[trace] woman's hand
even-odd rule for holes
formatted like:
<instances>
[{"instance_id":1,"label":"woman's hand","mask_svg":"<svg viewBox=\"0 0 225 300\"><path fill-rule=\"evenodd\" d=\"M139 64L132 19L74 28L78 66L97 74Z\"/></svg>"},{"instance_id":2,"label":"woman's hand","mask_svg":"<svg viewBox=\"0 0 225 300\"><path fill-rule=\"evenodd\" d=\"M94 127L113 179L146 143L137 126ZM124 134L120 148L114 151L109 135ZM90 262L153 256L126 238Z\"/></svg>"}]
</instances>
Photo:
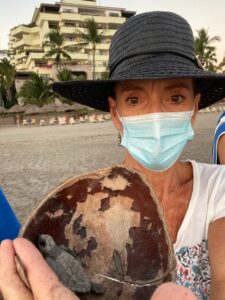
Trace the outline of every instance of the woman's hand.
<instances>
[{"instance_id":1,"label":"woman's hand","mask_svg":"<svg viewBox=\"0 0 225 300\"><path fill-rule=\"evenodd\" d=\"M32 243L23 238L18 238L14 241L6 240L1 243L0 250L0 289L4 300L73 300L80 300L73 293L61 284L57 277L53 272L45 261L40 253ZM155 292L151 299L152 300L166 300L169 298L175 300L193 300L197 298L188 290L173 283L167 283L161 285ZM15 253L19 256L22 261L26 271L26 273L31 289L30 291L25 285L18 274L15 262Z\"/></svg>"},{"instance_id":2,"label":"woman's hand","mask_svg":"<svg viewBox=\"0 0 225 300\"><path fill-rule=\"evenodd\" d=\"M40 253L32 243L23 238L18 238L14 241L6 240L1 243L0 250L0 289L4 300L69 300L80 300L72 292L63 286L45 261ZM21 259L24 265L27 275L29 283L31 287L31 292L24 284L17 272L15 261L15 254L17 254Z\"/></svg>"},{"instance_id":3,"label":"woman's hand","mask_svg":"<svg viewBox=\"0 0 225 300\"><path fill-rule=\"evenodd\" d=\"M151 300L166 300L170 299L173 300L198 300L198 298L188 289L181 286L176 285L175 283L169 282L161 285L157 288L152 297Z\"/></svg>"}]
</instances>

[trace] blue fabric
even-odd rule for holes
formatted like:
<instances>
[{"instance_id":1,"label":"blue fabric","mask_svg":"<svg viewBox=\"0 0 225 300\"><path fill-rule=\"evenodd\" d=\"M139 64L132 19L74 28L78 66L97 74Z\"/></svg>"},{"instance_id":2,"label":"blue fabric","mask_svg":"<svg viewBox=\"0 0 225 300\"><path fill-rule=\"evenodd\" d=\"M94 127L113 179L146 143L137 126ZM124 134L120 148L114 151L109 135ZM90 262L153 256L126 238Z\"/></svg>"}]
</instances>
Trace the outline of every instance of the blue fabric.
<instances>
[{"instance_id":1,"label":"blue fabric","mask_svg":"<svg viewBox=\"0 0 225 300\"><path fill-rule=\"evenodd\" d=\"M223 121L220 120L224 117L225 117L225 111L220 117L218 121L217 126L214 133L213 147L212 149L213 163L216 164L220 164L218 156L217 147L219 139L221 135L225 134L225 120Z\"/></svg>"},{"instance_id":2,"label":"blue fabric","mask_svg":"<svg viewBox=\"0 0 225 300\"><path fill-rule=\"evenodd\" d=\"M5 239L13 239L17 237L21 226L17 218L7 200L0 186L0 242Z\"/></svg>"}]
</instances>

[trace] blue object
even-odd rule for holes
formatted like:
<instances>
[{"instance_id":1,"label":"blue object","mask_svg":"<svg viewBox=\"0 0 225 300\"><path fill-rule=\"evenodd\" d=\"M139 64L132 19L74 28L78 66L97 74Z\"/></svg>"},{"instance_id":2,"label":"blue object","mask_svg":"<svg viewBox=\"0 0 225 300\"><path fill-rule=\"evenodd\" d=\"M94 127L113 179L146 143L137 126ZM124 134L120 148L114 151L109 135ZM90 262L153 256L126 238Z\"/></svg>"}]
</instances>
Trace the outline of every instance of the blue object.
<instances>
[{"instance_id":1,"label":"blue object","mask_svg":"<svg viewBox=\"0 0 225 300\"><path fill-rule=\"evenodd\" d=\"M218 156L217 147L219 139L224 133L225 135L225 111L220 117L217 124L214 134L213 147L212 151L213 161L214 164L220 164Z\"/></svg>"},{"instance_id":2,"label":"blue object","mask_svg":"<svg viewBox=\"0 0 225 300\"><path fill-rule=\"evenodd\" d=\"M18 235L21 226L16 216L6 198L0 186L0 242L5 239L15 239Z\"/></svg>"}]
</instances>

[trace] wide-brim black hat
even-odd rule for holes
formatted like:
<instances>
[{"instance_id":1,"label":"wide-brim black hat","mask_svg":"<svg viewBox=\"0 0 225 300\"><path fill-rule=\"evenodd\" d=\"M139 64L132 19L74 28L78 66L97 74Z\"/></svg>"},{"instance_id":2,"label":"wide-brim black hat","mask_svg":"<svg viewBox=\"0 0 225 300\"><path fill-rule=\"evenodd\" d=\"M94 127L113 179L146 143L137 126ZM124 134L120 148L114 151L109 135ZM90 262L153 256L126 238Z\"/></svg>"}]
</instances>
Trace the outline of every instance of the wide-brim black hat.
<instances>
[{"instance_id":1,"label":"wide-brim black hat","mask_svg":"<svg viewBox=\"0 0 225 300\"><path fill-rule=\"evenodd\" d=\"M204 70L197 60L195 55L193 34L190 26L185 19L176 14L169 12L150 12L137 15L132 17L119 28L112 40L109 52L109 79L105 80L85 80L79 81L57 82L53 83L53 90L64 97L99 110L108 111L108 97L113 95L113 90L116 82L124 80L140 80L149 79L153 80L162 79L194 78L195 86L201 94L200 109L208 106L224 98L225 96L225 75L211 72Z\"/></svg>"}]
</instances>

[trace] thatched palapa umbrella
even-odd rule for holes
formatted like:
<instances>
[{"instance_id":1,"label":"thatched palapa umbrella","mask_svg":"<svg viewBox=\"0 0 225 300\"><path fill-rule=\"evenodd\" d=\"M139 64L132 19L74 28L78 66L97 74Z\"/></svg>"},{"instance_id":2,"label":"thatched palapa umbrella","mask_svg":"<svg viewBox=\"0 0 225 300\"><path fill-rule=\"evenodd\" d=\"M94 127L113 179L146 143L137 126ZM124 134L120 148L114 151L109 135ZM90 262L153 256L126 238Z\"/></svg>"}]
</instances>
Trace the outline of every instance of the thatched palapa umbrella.
<instances>
[{"instance_id":1,"label":"thatched palapa umbrella","mask_svg":"<svg viewBox=\"0 0 225 300\"><path fill-rule=\"evenodd\" d=\"M87 110L94 110L94 109L84 105L77 103L75 103L70 107L74 108L72 109L76 111L77 110L82 110L86 109Z\"/></svg>"},{"instance_id":2,"label":"thatched palapa umbrella","mask_svg":"<svg viewBox=\"0 0 225 300\"><path fill-rule=\"evenodd\" d=\"M15 105L9 109L8 112L11 113L21 113L26 111L26 108L20 105Z\"/></svg>"},{"instance_id":3,"label":"thatched palapa umbrella","mask_svg":"<svg viewBox=\"0 0 225 300\"><path fill-rule=\"evenodd\" d=\"M87 114L85 113L89 114L87 113L94 110L96 110L92 108L78 103L77 102L75 103L71 106L76 113L77 118L80 115Z\"/></svg>"},{"instance_id":4,"label":"thatched palapa umbrella","mask_svg":"<svg viewBox=\"0 0 225 300\"><path fill-rule=\"evenodd\" d=\"M47 119L47 120L49 124L49 116L48 114L54 112L56 112L57 106L56 104L47 104L49 105L45 104L47 105L42 106L39 111L40 113L47 114Z\"/></svg>"},{"instance_id":5,"label":"thatched palapa umbrella","mask_svg":"<svg viewBox=\"0 0 225 300\"><path fill-rule=\"evenodd\" d=\"M4 114L8 112L6 109L0 106L0 114Z\"/></svg>"},{"instance_id":6,"label":"thatched palapa umbrella","mask_svg":"<svg viewBox=\"0 0 225 300\"><path fill-rule=\"evenodd\" d=\"M60 105L59 104L56 110L58 112L64 112L65 114L66 124L68 121L68 116L66 112L73 111L73 108L68 104L64 103Z\"/></svg>"},{"instance_id":7,"label":"thatched palapa umbrella","mask_svg":"<svg viewBox=\"0 0 225 300\"><path fill-rule=\"evenodd\" d=\"M68 104L65 103L58 105L56 109L57 112L62 112L73 111L73 108Z\"/></svg>"},{"instance_id":8,"label":"thatched palapa umbrella","mask_svg":"<svg viewBox=\"0 0 225 300\"><path fill-rule=\"evenodd\" d=\"M26 110L26 108L20 105L15 105L9 109L8 112L11 113L15 113L16 115L16 123L18 127L20 124L20 114L25 112Z\"/></svg>"},{"instance_id":9,"label":"thatched palapa umbrella","mask_svg":"<svg viewBox=\"0 0 225 300\"><path fill-rule=\"evenodd\" d=\"M34 124L36 124L36 115L40 112L40 108L38 106L34 105L30 105L26 111L25 114L28 115L34 115Z\"/></svg>"},{"instance_id":10,"label":"thatched palapa umbrella","mask_svg":"<svg viewBox=\"0 0 225 300\"><path fill-rule=\"evenodd\" d=\"M40 113L46 113L46 114L51 112L55 112L57 107L55 104L48 104L47 106L47 104L43 106L40 108Z\"/></svg>"},{"instance_id":11,"label":"thatched palapa umbrella","mask_svg":"<svg viewBox=\"0 0 225 300\"><path fill-rule=\"evenodd\" d=\"M40 112L40 108L38 106L34 105L30 106L26 111L25 114L28 114L26 115L31 114L36 114Z\"/></svg>"}]
</instances>

